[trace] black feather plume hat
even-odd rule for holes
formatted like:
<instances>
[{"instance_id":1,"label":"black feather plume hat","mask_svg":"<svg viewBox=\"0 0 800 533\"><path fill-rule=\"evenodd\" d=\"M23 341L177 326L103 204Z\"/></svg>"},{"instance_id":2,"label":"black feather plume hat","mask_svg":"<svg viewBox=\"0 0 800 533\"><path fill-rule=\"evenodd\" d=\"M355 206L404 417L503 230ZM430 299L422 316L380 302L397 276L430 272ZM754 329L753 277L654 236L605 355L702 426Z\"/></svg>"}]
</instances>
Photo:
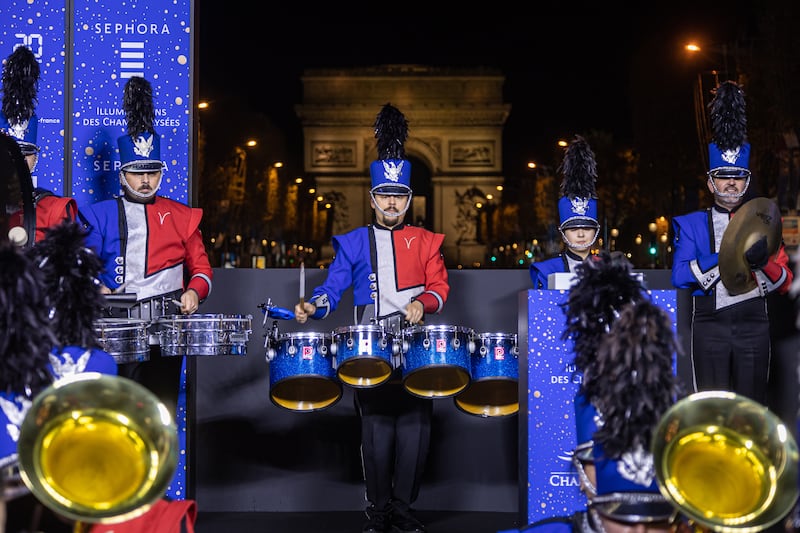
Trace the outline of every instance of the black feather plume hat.
<instances>
[{"instance_id":1,"label":"black feather plume hat","mask_svg":"<svg viewBox=\"0 0 800 533\"><path fill-rule=\"evenodd\" d=\"M150 82L140 76L135 76L128 79L124 88L123 105L127 122L127 134L118 138L118 144L121 166L121 170L128 172L150 172L162 170L164 166L160 153L160 137L156 132L154 128L155 111L153 101L153 91Z\"/></svg>"},{"instance_id":2,"label":"black feather plume hat","mask_svg":"<svg viewBox=\"0 0 800 533\"><path fill-rule=\"evenodd\" d=\"M47 229L44 238L33 245L29 250L28 254L43 274L43 286L46 294L45 299L49 308L52 329L62 345L92 347L97 345L94 321L101 317L102 309L106 306L105 299L101 293L99 277L103 264L100 258L85 243L85 231L82 225L75 221L65 220L60 223Z\"/></svg>"},{"instance_id":3,"label":"black feather plume hat","mask_svg":"<svg viewBox=\"0 0 800 533\"><path fill-rule=\"evenodd\" d=\"M576 135L567 148L562 162L559 168L563 177L560 189L562 196L558 205L561 230L580 227L586 227L599 229L595 184L597 176L597 171L594 153L586 140L581 135Z\"/></svg>"},{"instance_id":4,"label":"black feather plume hat","mask_svg":"<svg viewBox=\"0 0 800 533\"><path fill-rule=\"evenodd\" d=\"M40 73L40 66L33 52L25 46L19 46L6 59L3 67L2 80L3 87L2 106L0 113L0 129L17 141L24 155L32 155L38 153L37 137L38 119L35 111L38 100L38 85Z\"/></svg>"},{"instance_id":5,"label":"black feather plume hat","mask_svg":"<svg viewBox=\"0 0 800 533\"><path fill-rule=\"evenodd\" d=\"M709 176L727 178L750 178L749 162L750 154L750 145L747 139L746 105L744 91L738 83L729 80L721 83L715 90L713 99L709 104L712 138L709 147Z\"/></svg>"},{"instance_id":6,"label":"black feather plume hat","mask_svg":"<svg viewBox=\"0 0 800 533\"><path fill-rule=\"evenodd\" d=\"M411 163L405 157L404 144L408 135L408 123L403 113L389 103L383 106L376 119L374 126L377 143L378 159L370 164L371 184L371 192L381 194L406 195L411 194Z\"/></svg>"}]
</instances>

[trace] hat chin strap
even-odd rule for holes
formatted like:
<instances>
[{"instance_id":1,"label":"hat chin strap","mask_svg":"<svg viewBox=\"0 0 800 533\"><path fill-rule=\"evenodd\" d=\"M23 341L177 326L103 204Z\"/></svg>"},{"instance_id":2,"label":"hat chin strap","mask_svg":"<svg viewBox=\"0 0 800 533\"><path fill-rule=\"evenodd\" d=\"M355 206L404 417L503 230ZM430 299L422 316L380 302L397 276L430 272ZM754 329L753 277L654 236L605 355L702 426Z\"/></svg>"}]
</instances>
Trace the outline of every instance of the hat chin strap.
<instances>
[{"instance_id":1,"label":"hat chin strap","mask_svg":"<svg viewBox=\"0 0 800 533\"><path fill-rule=\"evenodd\" d=\"M567 237L564 230L558 228L562 236L563 241L571 248L577 250L585 250L591 248L595 243L597 239L600 231L596 229L594 238L588 243L584 245L577 245L572 243Z\"/></svg>"},{"instance_id":2,"label":"hat chin strap","mask_svg":"<svg viewBox=\"0 0 800 533\"><path fill-rule=\"evenodd\" d=\"M725 198L741 198L746 193L749 186L750 181L750 177L746 177L746 184L744 188L741 192L737 193L724 193L718 190L713 179L710 175L708 179L714 191L714 194L720 197Z\"/></svg>"},{"instance_id":3,"label":"hat chin strap","mask_svg":"<svg viewBox=\"0 0 800 533\"><path fill-rule=\"evenodd\" d=\"M159 178L157 183L153 188L152 192L145 194L139 192L131 188L124 176L124 171L120 171L119 175L120 183L124 190L126 195L130 197L132 200L144 203L153 199L158 191L162 182L163 174Z\"/></svg>"},{"instance_id":4,"label":"hat chin strap","mask_svg":"<svg viewBox=\"0 0 800 533\"><path fill-rule=\"evenodd\" d=\"M411 204L411 200L413 193L411 192L407 193L408 200L404 209L398 213L391 213L387 212L380 207L374 196L374 192L370 190L370 196L377 210L386 217L393 218L397 217L401 217L405 215Z\"/></svg>"}]
</instances>

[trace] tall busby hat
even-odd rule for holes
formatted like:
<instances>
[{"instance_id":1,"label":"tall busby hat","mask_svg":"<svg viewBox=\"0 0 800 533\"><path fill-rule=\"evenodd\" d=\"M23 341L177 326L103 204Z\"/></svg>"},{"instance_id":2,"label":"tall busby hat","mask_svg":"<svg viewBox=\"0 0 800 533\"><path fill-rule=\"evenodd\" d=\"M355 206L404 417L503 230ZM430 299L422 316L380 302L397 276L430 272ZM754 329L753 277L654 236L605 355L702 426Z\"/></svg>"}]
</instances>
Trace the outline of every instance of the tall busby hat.
<instances>
[{"instance_id":1,"label":"tall busby hat","mask_svg":"<svg viewBox=\"0 0 800 533\"><path fill-rule=\"evenodd\" d=\"M103 268L103 262L85 242L86 233L82 225L72 220L65 220L60 223L47 229L44 238L29 249L29 255L43 274L43 286L46 295L45 299L49 310L52 329L61 344L88 347L92 347L97 345L94 323L101 316L103 308L107 305L100 290L101 284L99 276Z\"/></svg>"},{"instance_id":2,"label":"tall busby hat","mask_svg":"<svg viewBox=\"0 0 800 533\"><path fill-rule=\"evenodd\" d=\"M746 126L746 103L743 89L735 82L729 80L721 83L715 90L714 97L709 105L712 135L712 141L709 145L709 169L708 173L709 177L736 178L749 178L751 173L749 169L750 145L747 141Z\"/></svg>"},{"instance_id":3,"label":"tall busby hat","mask_svg":"<svg viewBox=\"0 0 800 533\"><path fill-rule=\"evenodd\" d=\"M563 177L560 189L562 196L558 204L561 230L580 227L587 227L599 229L595 183L597 176L595 157L589 145L583 137L576 135L574 140L568 146L560 168Z\"/></svg>"},{"instance_id":4,"label":"tall busby hat","mask_svg":"<svg viewBox=\"0 0 800 533\"><path fill-rule=\"evenodd\" d=\"M38 84L40 73L40 66L34 54L28 47L19 46L6 59L2 74L3 94L0 112L0 129L15 139L19 145L24 155L32 155L38 153L37 134L38 118L35 113L37 102Z\"/></svg>"},{"instance_id":5,"label":"tall busby hat","mask_svg":"<svg viewBox=\"0 0 800 533\"><path fill-rule=\"evenodd\" d=\"M371 184L371 193L390 195L409 195L413 192L410 185L411 177L411 162L405 159L404 143L408 135L408 124L403 114L396 108L387 102L377 116L374 126L377 143L378 159L370 164Z\"/></svg>"},{"instance_id":6,"label":"tall busby hat","mask_svg":"<svg viewBox=\"0 0 800 533\"><path fill-rule=\"evenodd\" d=\"M647 523L672 521L678 514L678 509L661 493L656 473L655 459L651 450L652 434L663 416L681 393L679 381L674 372L675 359L680 350L669 313L649 300L645 299L624 305L608 333L600 341L596 352L597 359L584 368L582 391L601 417L593 437L596 479L596 494L589 505L600 514L617 521Z\"/></svg>"},{"instance_id":7,"label":"tall busby hat","mask_svg":"<svg viewBox=\"0 0 800 533\"><path fill-rule=\"evenodd\" d=\"M154 131L154 120L155 114L153 100L153 93L151 83L141 77L136 76L130 78L124 87L123 106L126 115L127 125L127 134L118 138L118 145L120 156L121 170L128 172L150 172L162 170L164 165L160 153L160 136Z\"/></svg>"}]
</instances>

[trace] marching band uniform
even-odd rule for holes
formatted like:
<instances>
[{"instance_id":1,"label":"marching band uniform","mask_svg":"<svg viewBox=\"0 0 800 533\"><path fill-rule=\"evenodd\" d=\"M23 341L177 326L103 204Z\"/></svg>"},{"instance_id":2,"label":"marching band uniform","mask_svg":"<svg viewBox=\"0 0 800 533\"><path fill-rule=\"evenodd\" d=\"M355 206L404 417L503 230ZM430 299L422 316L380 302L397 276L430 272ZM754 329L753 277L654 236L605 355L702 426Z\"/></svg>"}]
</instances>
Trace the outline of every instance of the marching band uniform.
<instances>
[{"instance_id":1,"label":"marching band uniform","mask_svg":"<svg viewBox=\"0 0 800 533\"><path fill-rule=\"evenodd\" d=\"M563 175L561 186L562 197L558 204L560 223L559 228L565 247L563 252L556 256L542 261L532 262L528 269L535 289L548 289L548 276L553 273L566 272L574 273L577 267L590 253L590 249L597 239L599 232L598 211L595 187L597 173L594 154L586 141L577 134L575 138L568 146L560 169ZM573 242L565 231L569 229L583 229L587 236L587 240ZM583 239L582 234L572 236Z\"/></svg>"},{"instance_id":2,"label":"marching band uniform","mask_svg":"<svg viewBox=\"0 0 800 533\"><path fill-rule=\"evenodd\" d=\"M164 164L160 154L160 137L153 128L154 114L151 83L140 77L131 77L125 85L123 106L126 112L128 133L118 138L121 165L119 179L125 196L97 202L83 209L81 214L88 228L87 245L95 250L105 266L100 278L106 290L136 294L136 305L126 311L128 317L150 320L169 314L169 310L179 299L181 313L192 314L212 291L212 270L199 227L203 211L157 195L162 180ZM159 345L151 342L149 361L120 364L120 374L135 380L154 392L176 417L183 357L162 357Z\"/></svg>"},{"instance_id":3,"label":"marching band uniform","mask_svg":"<svg viewBox=\"0 0 800 533\"><path fill-rule=\"evenodd\" d=\"M709 147L708 186L716 201L712 207L673 218L674 240L674 255L671 277L675 288L691 290L693 304L691 356L695 390L727 390L745 395L761 403L766 402L771 354L770 330L766 295L773 292L788 293L793 277L782 241L775 254L768 255L765 237L745 252L746 260L755 260L750 273L755 281L753 288L740 294L733 294L720 278L719 253L724 234L731 220L744 204L743 199L750 182L749 160L750 148L744 133L736 128L721 128L719 115L725 117L744 112L744 96L738 85L731 81L720 84L712 104L712 116L716 131L735 131L731 139L719 132ZM718 190L715 180L723 184L731 180L745 181L743 190L735 193ZM737 124L744 124L743 117Z\"/></svg>"},{"instance_id":4,"label":"marching band uniform","mask_svg":"<svg viewBox=\"0 0 800 533\"><path fill-rule=\"evenodd\" d=\"M529 269L535 288L540 289L548 289L548 276L554 273L575 272L576 266L582 262L584 258L580 257L567 247L563 252L556 256L545 260L531 263Z\"/></svg>"},{"instance_id":5,"label":"marching band uniform","mask_svg":"<svg viewBox=\"0 0 800 533\"><path fill-rule=\"evenodd\" d=\"M194 289L202 299L206 299L211 289L213 272L207 257L199 226L202 215L202 209L192 208L168 198L156 196L151 203L144 204L132 202L123 197L102 201L87 207L82 213L87 223L93 230L87 239L87 244L96 249L104 264L104 270L100 277L104 285L114 291L126 282L125 291L137 293L137 300L145 300L183 289L184 267L191 275L185 289Z\"/></svg>"},{"instance_id":6,"label":"marching band uniform","mask_svg":"<svg viewBox=\"0 0 800 533\"><path fill-rule=\"evenodd\" d=\"M327 317L338 305L342 293L352 285L355 310L355 323L368 324L393 316L404 315L404 306L410 301L418 300L423 304L425 313L433 314L440 313L449 292L448 275L440 251L444 236L416 226L401 224L393 228L387 228L375 223L332 238L335 257L325 282L313 291L311 298L317 309L312 318L319 319ZM366 312L369 307L374 313Z\"/></svg>"},{"instance_id":7,"label":"marching band uniform","mask_svg":"<svg viewBox=\"0 0 800 533\"><path fill-rule=\"evenodd\" d=\"M370 167L372 186L370 193L376 222L332 238L335 255L325 282L314 289L310 300L295 306L295 317L302 324L307 318L322 319L335 310L344 291L352 285L354 297L354 323L359 324L379 324L394 335L399 335L411 312L418 312L416 301L422 305L421 320L425 313L440 313L449 295L448 275L441 252L444 235L433 233L423 228L403 224L403 219L411 201L411 163L404 158L403 144L407 135L407 124L401 112L387 103L378 115L375 126L379 157ZM433 406L432 399L418 397L406 391L401 381L402 367L398 364L387 381L376 387L355 389L355 405L361 421L361 452L368 504L363 532L425 532L425 527L414 516L410 507L416 501L429 448ZM405 207L391 212L380 205L394 206L392 196L406 196Z\"/></svg>"}]
</instances>

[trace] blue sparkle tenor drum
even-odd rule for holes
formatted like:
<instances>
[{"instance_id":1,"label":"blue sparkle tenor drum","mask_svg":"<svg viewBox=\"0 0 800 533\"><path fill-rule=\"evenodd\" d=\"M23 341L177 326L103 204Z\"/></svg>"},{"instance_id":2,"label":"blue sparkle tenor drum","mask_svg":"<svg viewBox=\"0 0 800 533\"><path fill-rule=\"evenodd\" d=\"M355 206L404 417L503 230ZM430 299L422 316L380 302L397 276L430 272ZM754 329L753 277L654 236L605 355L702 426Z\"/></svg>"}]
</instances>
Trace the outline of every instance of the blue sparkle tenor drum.
<instances>
[{"instance_id":1,"label":"blue sparkle tenor drum","mask_svg":"<svg viewBox=\"0 0 800 533\"><path fill-rule=\"evenodd\" d=\"M476 334L472 343L471 364L472 380L467 388L454 398L456 406L465 413L483 417L498 417L511 415L518 412L519 406L518 391L519 361L519 352L516 334L506 333L487 333Z\"/></svg>"},{"instance_id":2,"label":"blue sparkle tenor drum","mask_svg":"<svg viewBox=\"0 0 800 533\"><path fill-rule=\"evenodd\" d=\"M392 334L383 327L378 325L359 325L336 328L333 335L333 346L337 364L337 375L340 380L347 385L358 388L369 388L377 386L387 381L390 377L394 369L393 356L399 349Z\"/></svg>"},{"instance_id":3,"label":"blue sparkle tenor drum","mask_svg":"<svg viewBox=\"0 0 800 533\"><path fill-rule=\"evenodd\" d=\"M470 352L469 343L474 333L472 329L460 326L442 325L419 325L403 329L403 337L402 378L405 389L413 395L425 398L445 398L454 396L466 388L471 381Z\"/></svg>"},{"instance_id":4,"label":"blue sparkle tenor drum","mask_svg":"<svg viewBox=\"0 0 800 533\"><path fill-rule=\"evenodd\" d=\"M328 333L305 332L279 334L266 353L269 364L270 398L275 405L293 411L309 412L321 410L332 406L340 400L343 392L341 383L337 379L334 358L331 350L332 336Z\"/></svg>"}]
</instances>

